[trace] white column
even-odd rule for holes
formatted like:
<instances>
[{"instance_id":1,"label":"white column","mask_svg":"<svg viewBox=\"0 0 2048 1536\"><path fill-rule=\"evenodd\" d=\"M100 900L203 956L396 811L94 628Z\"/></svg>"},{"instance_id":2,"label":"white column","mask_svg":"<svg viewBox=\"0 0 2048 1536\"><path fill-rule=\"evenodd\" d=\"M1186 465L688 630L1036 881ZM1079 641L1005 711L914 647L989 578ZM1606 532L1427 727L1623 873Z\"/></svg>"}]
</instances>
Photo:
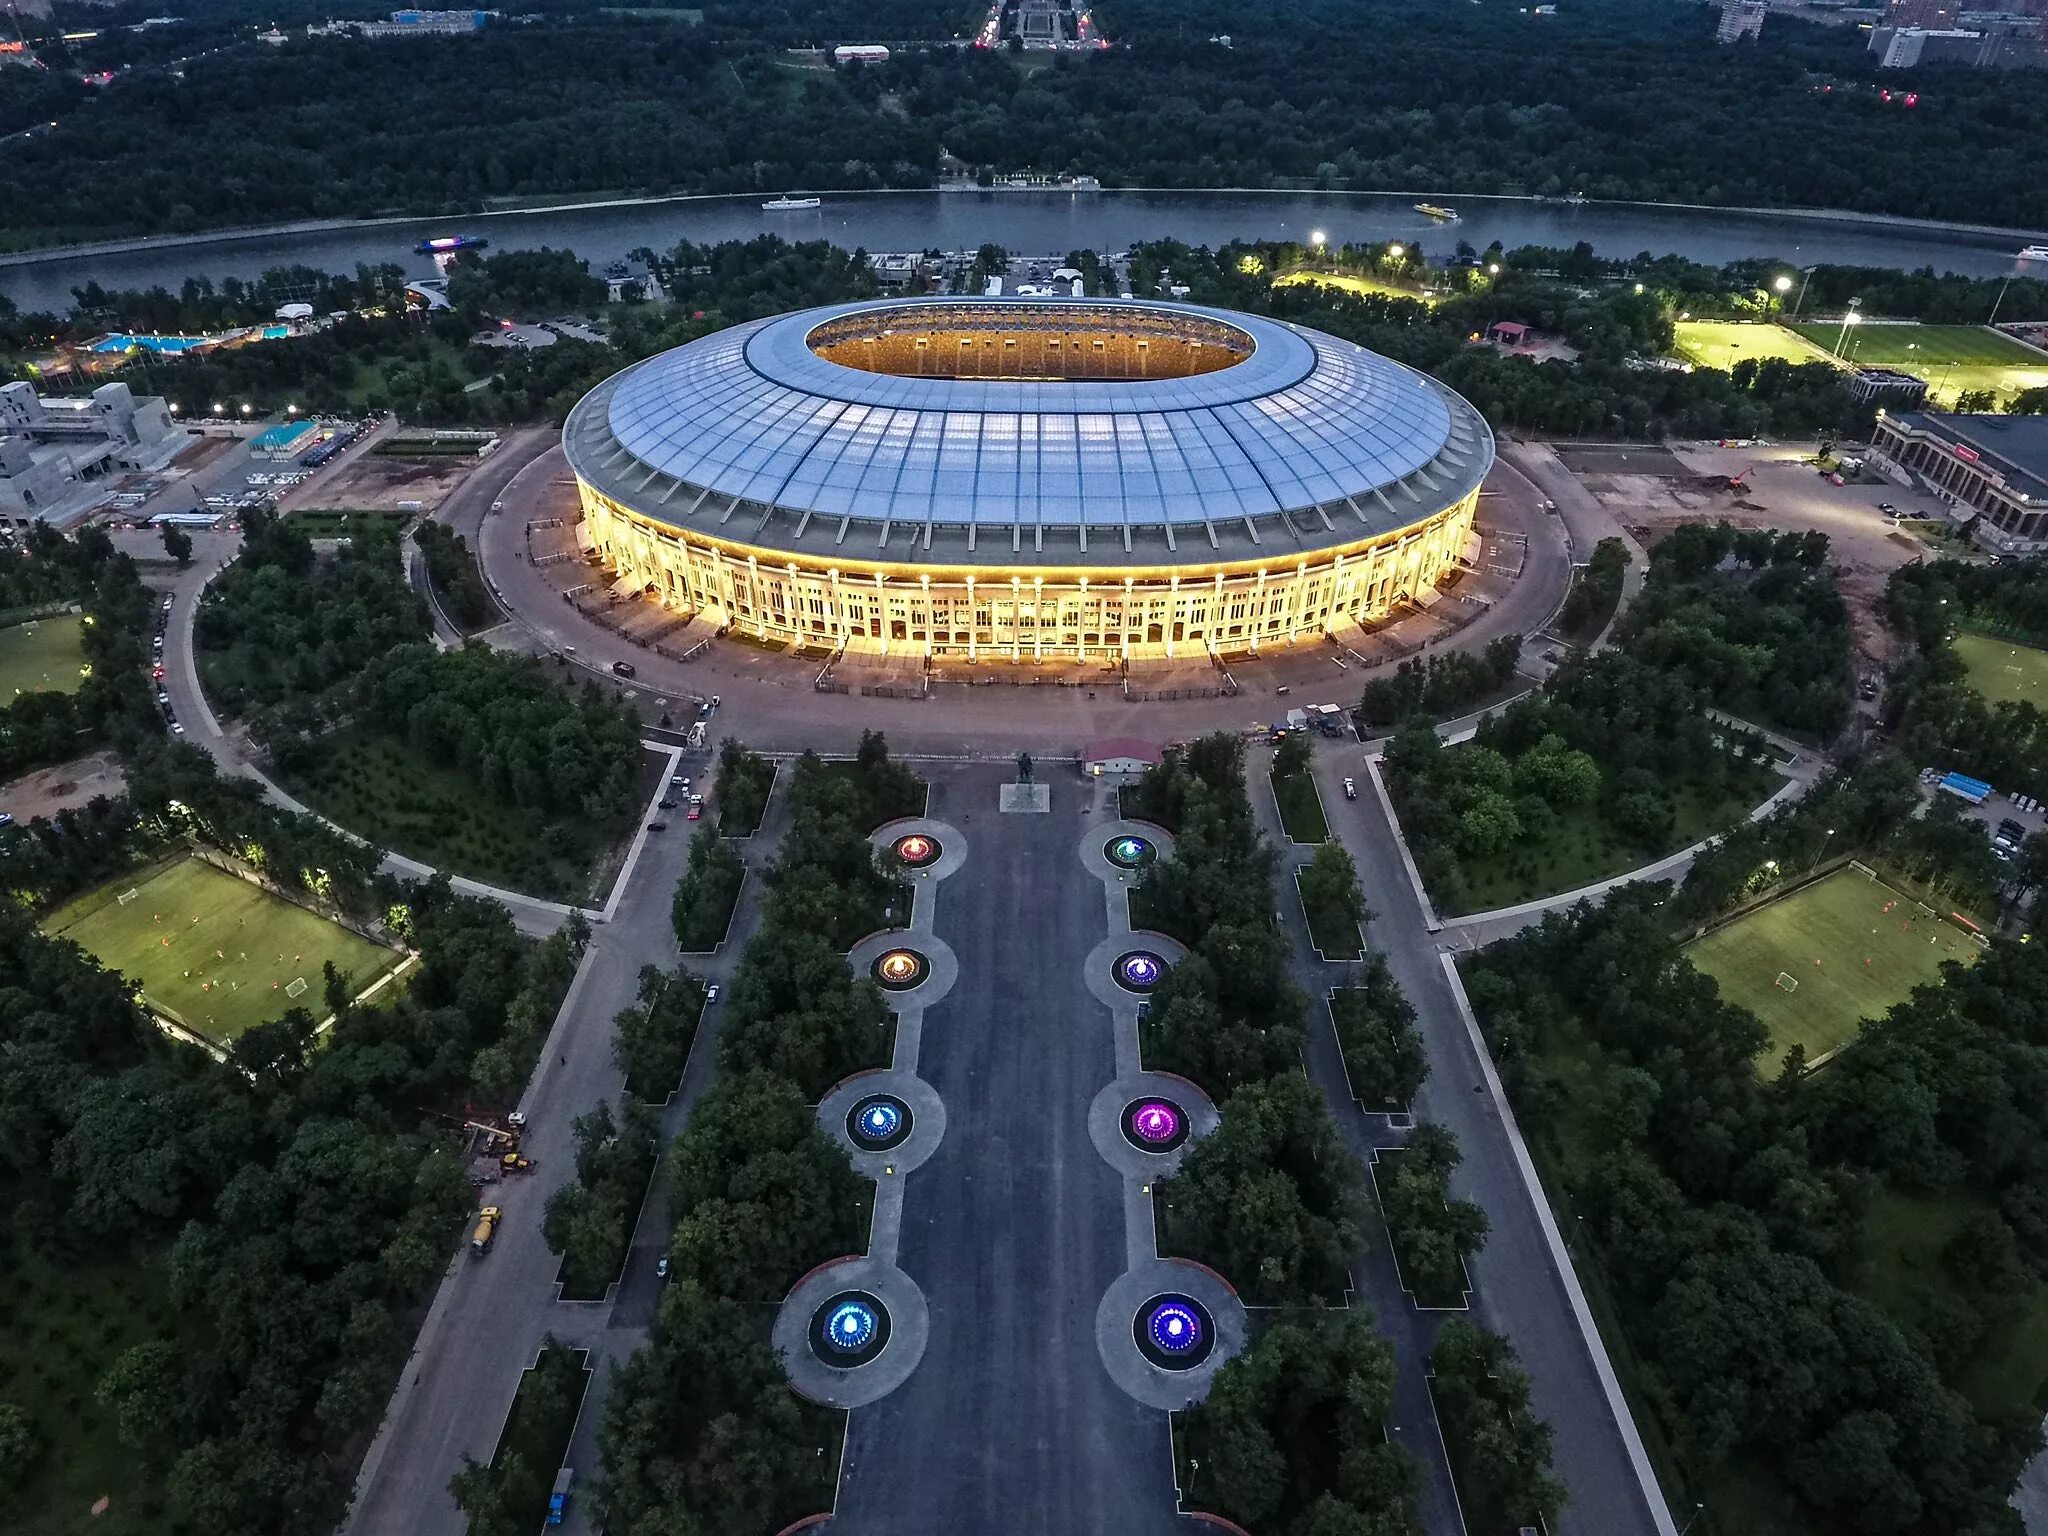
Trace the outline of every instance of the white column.
<instances>
[{"instance_id":1,"label":"white column","mask_svg":"<svg viewBox=\"0 0 2048 1536\"><path fill-rule=\"evenodd\" d=\"M966 579L967 608L970 661L974 661L978 654L978 626L976 608L975 583L976 578L970 573Z\"/></svg>"}]
</instances>

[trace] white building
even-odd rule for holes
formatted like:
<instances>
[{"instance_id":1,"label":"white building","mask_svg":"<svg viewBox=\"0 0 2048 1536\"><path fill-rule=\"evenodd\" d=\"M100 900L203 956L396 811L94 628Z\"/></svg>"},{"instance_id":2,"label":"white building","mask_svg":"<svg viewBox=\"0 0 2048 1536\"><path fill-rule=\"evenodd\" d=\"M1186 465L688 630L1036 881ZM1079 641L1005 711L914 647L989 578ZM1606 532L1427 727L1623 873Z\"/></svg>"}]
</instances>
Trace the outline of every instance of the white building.
<instances>
[{"instance_id":1,"label":"white building","mask_svg":"<svg viewBox=\"0 0 2048 1536\"><path fill-rule=\"evenodd\" d=\"M88 513L102 499L99 483L120 472L156 469L169 462L185 443L162 397L136 397L125 382L104 383L87 397L39 397L30 383L17 381L0 386L0 519L19 526L41 520L63 525Z\"/></svg>"}]
</instances>

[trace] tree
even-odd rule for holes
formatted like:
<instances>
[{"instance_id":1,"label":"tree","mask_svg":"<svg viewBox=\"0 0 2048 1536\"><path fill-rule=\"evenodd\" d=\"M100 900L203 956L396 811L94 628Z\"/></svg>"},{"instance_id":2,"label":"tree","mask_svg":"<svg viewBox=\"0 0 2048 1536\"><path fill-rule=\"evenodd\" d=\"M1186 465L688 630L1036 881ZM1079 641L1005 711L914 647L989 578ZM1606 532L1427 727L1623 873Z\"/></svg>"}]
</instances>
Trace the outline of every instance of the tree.
<instances>
[{"instance_id":1,"label":"tree","mask_svg":"<svg viewBox=\"0 0 2048 1536\"><path fill-rule=\"evenodd\" d=\"M11 1486L20 1487L32 1474L37 1441L33 1424L26 1411L14 1403L0 1401L0 1477L5 1477Z\"/></svg>"},{"instance_id":2,"label":"tree","mask_svg":"<svg viewBox=\"0 0 2048 1536\"><path fill-rule=\"evenodd\" d=\"M1407 1106L1411 1102L1428 1074L1427 1060L1412 1007L1393 978L1383 954L1371 954L1349 984L1334 991L1331 1004L1334 1025L1352 1091L1367 1108Z\"/></svg>"},{"instance_id":3,"label":"tree","mask_svg":"<svg viewBox=\"0 0 2048 1536\"><path fill-rule=\"evenodd\" d=\"M181 570L190 566L193 553L193 542L189 533L174 523L166 522L161 526L161 536L164 549L175 561Z\"/></svg>"},{"instance_id":4,"label":"tree","mask_svg":"<svg viewBox=\"0 0 2048 1536\"><path fill-rule=\"evenodd\" d=\"M1359 886L1356 865L1341 845L1333 840L1321 843L1312 859L1296 873L1302 901L1312 934L1320 944L1329 944L1333 954L1355 949L1355 935L1371 917Z\"/></svg>"},{"instance_id":5,"label":"tree","mask_svg":"<svg viewBox=\"0 0 2048 1536\"><path fill-rule=\"evenodd\" d=\"M113 1412L121 1443L141 1452L178 1441L187 1418L183 1403L185 1363L177 1347L167 1340L150 1340L130 1347L119 1356L97 1386L96 1397Z\"/></svg>"},{"instance_id":6,"label":"tree","mask_svg":"<svg viewBox=\"0 0 2048 1536\"><path fill-rule=\"evenodd\" d=\"M1958 393L1954 408L1958 413L1976 413L1989 412L1995 407L1997 398L1996 391L1986 388L1965 389Z\"/></svg>"}]
</instances>

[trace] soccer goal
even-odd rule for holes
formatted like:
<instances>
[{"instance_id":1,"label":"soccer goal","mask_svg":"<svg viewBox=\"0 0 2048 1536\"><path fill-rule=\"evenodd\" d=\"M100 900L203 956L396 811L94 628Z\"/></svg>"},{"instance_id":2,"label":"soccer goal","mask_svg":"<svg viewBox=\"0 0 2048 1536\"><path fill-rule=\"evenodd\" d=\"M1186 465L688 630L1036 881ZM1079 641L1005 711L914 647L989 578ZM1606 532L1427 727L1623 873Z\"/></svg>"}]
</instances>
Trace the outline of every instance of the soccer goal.
<instances>
[{"instance_id":1,"label":"soccer goal","mask_svg":"<svg viewBox=\"0 0 2048 1536\"><path fill-rule=\"evenodd\" d=\"M1775 978L1774 987L1789 992L1796 992L1798 985L1797 979L1788 973L1780 972Z\"/></svg>"},{"instance_id":2,"label":"soccer goal","mask_svg":"<svg viewBox=\"0 0 2048 1536\"><path fill-rule=\"evenodd\" d=\"M305 994L310 987L305 977L297 977L284 988L285 996L295 999Z\"/></svg>"},{"instance_id":3,"label":"soccer goal","mask_svg":"<svg viewBox=\"0 0 2048 1536\"><path fill-rule=\"evenodd\" d=\"M117 897L117 905L125 906L136 900L139 895L139 888L131 888Z\"/></svg>"}]
</instances>

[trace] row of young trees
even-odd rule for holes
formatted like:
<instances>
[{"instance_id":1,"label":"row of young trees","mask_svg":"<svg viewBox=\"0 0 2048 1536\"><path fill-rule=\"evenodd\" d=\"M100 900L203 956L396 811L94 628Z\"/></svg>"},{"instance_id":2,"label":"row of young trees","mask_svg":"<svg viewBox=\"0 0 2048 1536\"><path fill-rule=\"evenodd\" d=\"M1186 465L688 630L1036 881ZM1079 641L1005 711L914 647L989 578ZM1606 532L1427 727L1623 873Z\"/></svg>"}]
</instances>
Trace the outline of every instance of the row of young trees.
<instances>
[{"instance_id":1,"label":"row of young trees","mask_svg":"<svg viewBox=\"0 0 2048 1536\"><path fill-rule=\"evenodd\" d=\"M674 1212L670 1274L649 1344L622 1369L606 1407L601 1436L609 1528L629 1536L690 1530L773 1531L829 1502L836 1466L822 1457L832 1431L826 1415L795 1398L768 1337L767 1314L797 1278L823 1260L862 1249L868 1186L818 1124L812 1106L840 1077L887 1061L893 1019L874 981L851 974L843 954L853 938L884 924L890 903L902 898L872 850L864 804L903 791L906 772L871 735L855 764L828 764L808 754L790 769L791 824L772 870L760 928L743 955L723 1010L717 1078L694 1107L688 1128L667 1153Z\"/></svg>"},{"instance_id":2,"label":"row of young trees","mask_svg":"<svg viewBox=\"0 0 2048 1536\"><path fill-rule=\"evenodd\" d=\"M133 981L106 971L73 944L43 936L23 909L0 909L0 1097L11 1106L0 1148L0 1198L52 1263L88 1276L112 1263L149 1272L167 1310L148 1316L148 1337L102 1364L102 1378L21 1403L32 1440L48 1446L82 1394L97 1402L83 1433L118 1436L124 1448L116 1503L167 1529L249 1534L326 1532L340 1516L366 1436L407 1352L411 1324L470 1200L461 1159L434 1116L501 1099L485 1082L492 1053L519 1053L521 1078L538 1044L526 1021L551 1018L575 964L578 939L566 933L537 946L519 937L502 907L452 894L444 883L406 888L383 883L375 895L422 958L405 994L373 1008L342 1008L316 1042L313 1016L297 1008L236 1038L225 1062L161 1036L136 1005ZM138 763L135 794L149 799L175 787L192 837L227 837L243 855L307 853L329 833L272 810L267 824L226 785L210 794L203 760ZM68 867L52 844L125 824L129 836L166 810L160 803L32 829L48 870ZM39 1481L33 1460L18 1463L14 1499L34 1512ZM107 858L102 845L67 865L78 871ZM0 1324L0 1332L48 1325L32 1316ZM334 894L354 884L342 863Z\"/></svg>"},{"instance_id":3,"label":"row of young trees","mask_svg":"<svg viewBox=\"0 0 2048 1536\"><path fill-rule=\"evenodd\" d=\"M1185 1458L1203 1468L1199 1502L1252 1529L1306 1536L1341 1530L1367 1536L1411 1536L1415 1468L1384 1434L1395 1369L1391 1350L1356 1304L1342 1314L1291 1310L1333 1295L1361 1238L1357 1221L1364 1181L1321 1096L1299 1068L1307 1002L1287 976L1287 945L1271 919L1273 857L1253 826L1243 778L1241 739L1219 733L1171 751L1126 796L1125 809L1173 829L1176 856L1149 868L1133 900L1134 912L1187 942L1191 953L1165 977L1140 1028L1144 1061L1219 1090L1220 1124L1158 1189L1169 1210L1163 1233L1224 1273L1254 1302L1290 1308L1217 1374L1207 1399L1185 1416ZM1433 1264L1440 1238L1453 1266L1484 1234L1484 1216L1464 1202L1444 1202L1441 1177L1457 1157L1448 1134L1426 1126L1415 1134L1413 1168L1437 1203L1427 1211L1403 1183L1381 1201L1404 1252ZM1410 1097L1427 1069L1406 1001L1377 956L1366 967L1363 996L1381 1016L1388 1092ZM1527 1416L1525 1399L1514 1429L1538 1451L1517 1513L1554 1516L1561 1500L1548 1476L1548 1430ZM1482 1334L1497 1355L1513 1360L1505 1343Z\"/></svg>"}]
</instances>

